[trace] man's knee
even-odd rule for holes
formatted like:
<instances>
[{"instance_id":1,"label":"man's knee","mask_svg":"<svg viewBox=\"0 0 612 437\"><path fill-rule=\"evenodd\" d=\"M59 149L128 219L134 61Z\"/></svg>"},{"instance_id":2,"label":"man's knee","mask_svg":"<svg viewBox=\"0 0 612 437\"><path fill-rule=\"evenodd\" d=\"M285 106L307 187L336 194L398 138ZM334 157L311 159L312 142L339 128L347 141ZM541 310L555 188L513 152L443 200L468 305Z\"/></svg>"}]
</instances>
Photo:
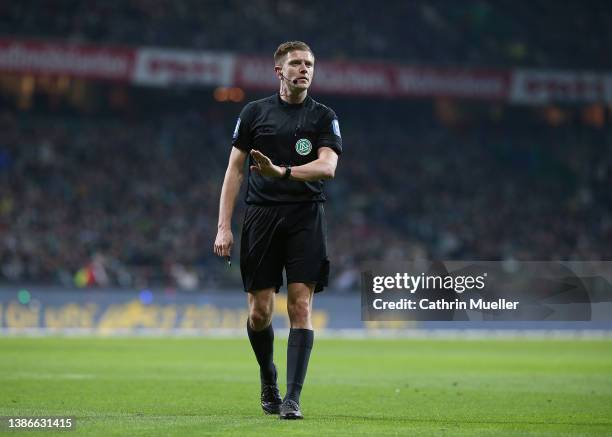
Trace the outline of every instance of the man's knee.
<instances>
[{"instance_id":1,"label":"man's knee","mask_svg":"<svg viewBox=\"0 0 612 437\"><path fill-rule=\"evenodd\" d=\"M305 323L309 320L310 316L310 300L306 297L302 297L287 301L287 306L288 314L291 321L295 323Z\"/></svg>"},{"instance_id":2,"label":"man's knee","mask_svg":"<svg viewBox=\"0 0 612 437\"><path fill-rule=\"evenodd\" d=\"M271 315L263 311L252 310L249 315L250 324L253 330L258 331L265 329L269 325L271 321Z\"/></svg>"},{"instance_id":3,"label":"man's knee","mask_svg":"<svg viewBox=\"0 0 612 437\"><path fill-rule=\"evenodd\" d=\"M272 318L274 305L274 290L270 291L266 290L249 295L249 319L251 328L257 331L264 329L270 324Z\"/></svg>"},{"instance_id":4,"label":"man's knee","mask_svg":"<svg viewBox=\"0 0 612 437\"><path fill-rule=\"evenodd\" d=\"M288 291L287 310L292 326L310 326L310 317L313 293L315 284L295 283L290 283L288 286Z\"/></svg>"}]
</instances>

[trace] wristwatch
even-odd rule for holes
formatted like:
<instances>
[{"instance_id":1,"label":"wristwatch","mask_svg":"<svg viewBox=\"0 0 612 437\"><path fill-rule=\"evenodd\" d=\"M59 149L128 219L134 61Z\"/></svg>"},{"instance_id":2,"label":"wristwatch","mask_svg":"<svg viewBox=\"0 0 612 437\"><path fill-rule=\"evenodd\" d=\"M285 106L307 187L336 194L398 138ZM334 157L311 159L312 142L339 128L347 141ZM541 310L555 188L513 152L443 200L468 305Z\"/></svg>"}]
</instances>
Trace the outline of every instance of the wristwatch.
<instances>
[{"instance_id":1,"label":"wristwatch","mask_svg":"<svg viewBox=\"0 0 612 437\"><path fill-rule=\"evenodd\" d=\"M281 179L286 180L290 178L291 174L291 166L286 166L285 168L285 172L281 178Z\"/></svg>"}]
</instances>

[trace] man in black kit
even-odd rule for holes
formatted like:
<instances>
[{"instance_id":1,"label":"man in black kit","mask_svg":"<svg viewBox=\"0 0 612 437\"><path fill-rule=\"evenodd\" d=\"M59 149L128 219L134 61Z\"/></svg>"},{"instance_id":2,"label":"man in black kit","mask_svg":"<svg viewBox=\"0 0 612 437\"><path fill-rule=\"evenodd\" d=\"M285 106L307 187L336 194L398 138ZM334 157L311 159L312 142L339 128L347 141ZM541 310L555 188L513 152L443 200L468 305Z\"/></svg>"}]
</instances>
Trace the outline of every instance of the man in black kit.
<instances>
[{"instance_id":1,"label":"man in black kit","mask_svg":"<svg viewBox=\"0 0 612 437\"><path fill-rule=\"evenodd\" d=\"M307 95L314 73L314 54L304 42L294 41L281 44L274 54L275 72L280 82L280 93L247 104L239 115L233 136L232 147L221 193L218 229L213 251L220 256L229 257L233 243L231 222L235 201L244 176L244 161L249 157L248 187L246 197L247 207L241 237L240 264L244 288L248 297L249 317L247 323L247 332L260 368L262 409L269 414L280 414L280 419L302 419L299 402L314 338L311 319L313 296L327 285L329 272L326 243L326 228L323 206L323 180L334 178L338 157L343 149L338 121L334 112ZM283 284L282 269L286 272L288 293L287 308L291 326L287 352L287 394L281 399L277 384L277 372L273 360L273 330L271 322L276 294Z\"/></svg>"}]
</instances>

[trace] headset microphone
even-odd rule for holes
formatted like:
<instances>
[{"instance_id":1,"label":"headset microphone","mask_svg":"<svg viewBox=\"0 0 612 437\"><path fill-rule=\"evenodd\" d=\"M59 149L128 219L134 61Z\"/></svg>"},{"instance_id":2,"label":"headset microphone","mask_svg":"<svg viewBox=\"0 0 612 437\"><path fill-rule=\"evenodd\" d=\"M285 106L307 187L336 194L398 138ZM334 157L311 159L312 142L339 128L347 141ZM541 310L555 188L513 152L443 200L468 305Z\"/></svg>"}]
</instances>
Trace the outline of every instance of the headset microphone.
<instances>
[{"instance_id":1,"label":"headset microphone","mask_svg":"<svg viewBox=\"0 0 612 437\"><path fill-rule=\"evenodd\" d=\"M282 74L283 73L279 71L280 76L285 80L288 81L290 80L288 79ZM294 79L291 81L295 86L298 83L298 79Z\"/></svg>"}]
</instances>

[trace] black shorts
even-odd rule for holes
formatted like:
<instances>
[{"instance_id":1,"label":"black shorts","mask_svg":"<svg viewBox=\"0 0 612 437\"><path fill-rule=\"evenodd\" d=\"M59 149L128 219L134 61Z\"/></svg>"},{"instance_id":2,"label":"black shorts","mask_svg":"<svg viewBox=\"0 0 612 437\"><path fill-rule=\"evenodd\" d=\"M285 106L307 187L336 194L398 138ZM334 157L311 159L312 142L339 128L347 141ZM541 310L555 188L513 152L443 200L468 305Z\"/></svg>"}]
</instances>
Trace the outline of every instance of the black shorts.
<instances>
[{"instance_id":1,"label":"black shorts","mask_svg":"<svg viewBox=\"0 0 612 437\"><path fill-rule=\"evenodd\" d=\"M277 294L283 283L282 270L286 271L287 283L301 282L306 283L316 283L315 292L320 292L328 284L329 272L329 261L327 256L326 228L323 203L313 202L309 203L283 204L274 206L249 205L246 210L241 239L241 253L240 262L242 278L245 292L275 287Z\"/></svg>"}]
</instances>

